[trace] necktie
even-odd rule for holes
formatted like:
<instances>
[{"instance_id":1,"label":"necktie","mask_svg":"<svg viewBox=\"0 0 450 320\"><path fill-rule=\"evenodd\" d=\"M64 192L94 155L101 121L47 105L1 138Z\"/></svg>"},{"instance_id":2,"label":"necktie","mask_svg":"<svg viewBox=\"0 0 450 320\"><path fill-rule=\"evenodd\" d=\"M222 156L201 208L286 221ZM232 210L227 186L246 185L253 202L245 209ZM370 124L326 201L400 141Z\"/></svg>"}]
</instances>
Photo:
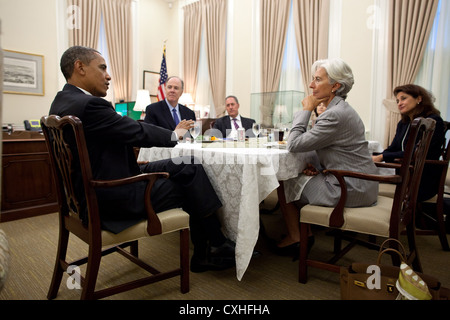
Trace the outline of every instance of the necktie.
<instances>
[{"instance_id":1,"label":"necktie","mask_svg":"<svg viewBox=\"0 0 450 320\"><path fill-rule=\"evenodd\" d=\"M173 115L173 117L175 122L175 126L177 126L180 121L175 108L172 109Z\"/></svg>"},{"instance_id":2,"label":"necktie","mask_svg":"<svg viewBox=\"0 0 450 320\"><path fill-rule=\"evenodd\" d=\"M234 127L237 129L235 130L239 129L239 126L236 121L238 119L235 118L233 119L232 119L234 123Z\"/></svg>"}]
</instances>

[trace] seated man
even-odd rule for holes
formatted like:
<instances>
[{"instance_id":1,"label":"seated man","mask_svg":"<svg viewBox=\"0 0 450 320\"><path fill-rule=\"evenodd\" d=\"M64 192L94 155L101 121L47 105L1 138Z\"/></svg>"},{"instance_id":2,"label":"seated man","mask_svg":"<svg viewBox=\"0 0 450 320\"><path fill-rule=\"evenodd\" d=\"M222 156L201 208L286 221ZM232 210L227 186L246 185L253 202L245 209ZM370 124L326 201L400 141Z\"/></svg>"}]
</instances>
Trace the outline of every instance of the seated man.
<instances>
[{"instance_id":1,"label":"seated man","mask_svg":"<svg viewBox=\"0 0 450 320\"><path fill-rule=\"evenodd\" d=\"M234 244L223 235L215 211L222 206L202 166L194 163L191 158L180 161L165 160L138 165L132 147L147 147L158 146L173 147L185 132L180 129L173 131L129 118L120 116L109 102L102 98L106 95L111 78L107 71L105 60L95 49L75 46L68 49L61 58L61 69L67 82L62 91L58 92L51 106L49 113L61 116L72 115L77 117L82 121L94 178L101 180L119 179L137 175L143 172L169 172L170 179L158 179L155 183L151 195L153 207L156 213L173 208L183 208L190 216L191 239L194 245L194 252L191 262L191 271L198 272L209 270L219 270L231 267L234 263ZM97 191L102 229L118 233L146 218L144 199L146 182ZM75 172L76 178L81 182L81 173ZM82 186L79 197L82 205L83 199Z\"/></svg>"},{"instance_id":2,"label":"seated man","mask_svg":"<svg viewBox=\"0 0 450 320\"><path fill-rule=\"evenodd\" d=\"M246 133L246 137L254 137L252 130L252 126L255 120L250 118L246 118L239 115L239 104L238 99L234 96L228 96L226 99L226 108L228 115L220 118L215 121L213 128L219 130L222 134L222 138L226 138L237 139L237 128L244 128Z\"/></svg>"},{"instance_id":3,"label":"seated man","mask_svg":"<svg viewBox=\"0 0 450 320\"><path fill-rule=\"evenodd\" d=\"M166 83L166 99L149 105L146 109L146 115L144 121L151 124L171 130L175 130L176 126L186 129L188 129L193 126L194 121L196 120L195 113L187 107L178 103L178 101L182 94L184 89L184 81L178 77L169 77Z\"/></svg>"}]
</instances>

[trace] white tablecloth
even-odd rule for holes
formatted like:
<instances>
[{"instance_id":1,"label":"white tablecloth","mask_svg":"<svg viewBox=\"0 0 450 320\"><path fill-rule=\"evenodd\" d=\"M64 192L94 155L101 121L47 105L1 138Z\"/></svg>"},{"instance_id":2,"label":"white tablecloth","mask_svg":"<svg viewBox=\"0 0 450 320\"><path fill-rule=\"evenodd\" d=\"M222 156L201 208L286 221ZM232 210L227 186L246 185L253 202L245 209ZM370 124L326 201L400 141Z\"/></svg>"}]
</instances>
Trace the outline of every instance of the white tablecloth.
<instances>
[{"instance_id":1,"label":"white tablecloth","mask_svg":"<svg viewBox=\"0 0 450 320\"><path fill-rule=\"evenodd\" d=\"M278 182L296 177L315 156L315 152L301 153L291 153L284 149L272 148L259 148L239 147L234 147L236 143L229 144L223 143L212 143L207 145L201 144L180 143L175 148L141 148L137 161L153 161L170 158L193 155L201 162L223 206L219 212L225 234L232 240L236 242L236 265L237 279L241 280L249 264L253 250L258 238L259 230L259 204L274 190L279 186Z\"/></svg>"}]
</instances>

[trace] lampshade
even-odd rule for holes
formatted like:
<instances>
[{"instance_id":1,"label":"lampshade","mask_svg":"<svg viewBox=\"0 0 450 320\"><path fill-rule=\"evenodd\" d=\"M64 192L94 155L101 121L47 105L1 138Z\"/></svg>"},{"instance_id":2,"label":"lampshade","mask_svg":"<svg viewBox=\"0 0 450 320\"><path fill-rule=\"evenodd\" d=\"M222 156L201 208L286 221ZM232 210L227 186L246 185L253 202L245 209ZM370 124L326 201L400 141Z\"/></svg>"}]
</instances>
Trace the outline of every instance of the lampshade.
<instances>
[{"instance_id":1,"label":"lampshade","mask_svg":"<svg viewBox=\"0 0 450 320\"><path fill-rule=\"evenodd\" d=\"M190 93L183 93L179 99L178 103L186 106L194 104L194 102L192 97Z\"/></svg>"},{"instance_id":2,"label":"lampshade","mask_svg":"<svg viewBox=\"0 0 450 320\"><path fill-rule=\"evenodd\" d=\"M150 99L150 95L148 90L138 90L135 104L133 108L134 111L145 111L147 106L151 103Z\"/></svg>"}]
</instances>

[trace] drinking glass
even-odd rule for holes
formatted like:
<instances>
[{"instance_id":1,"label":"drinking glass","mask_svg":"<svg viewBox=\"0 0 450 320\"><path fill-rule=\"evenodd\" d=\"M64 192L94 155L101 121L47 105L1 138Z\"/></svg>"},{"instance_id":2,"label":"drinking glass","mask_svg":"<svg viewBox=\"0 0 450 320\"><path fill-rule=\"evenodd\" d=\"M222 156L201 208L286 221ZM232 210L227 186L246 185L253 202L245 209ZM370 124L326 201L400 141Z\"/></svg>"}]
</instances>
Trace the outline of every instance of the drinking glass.
<instances>
[{"instance_id":1,"label":"drinking glass","mask_svg":"<svg viewBox=\"0 0 450 320\"><path fill-rule=\"evenodd\" d=\"M252 130L256 138L257 138L261 131L261 125L257 123L253 123L252 128Z\"/></svg>"},{"instance_id":2,"label":"drinking glass","mask_svg":"<svg viewBox=\"0 0 450 320\"><path fill-rule=\"evenodd\" d=\"M190 130L191 137L192 135L194 142L195 143L196 143L196 139L199 135L201 133L202 123L201 121L195 121L194 126L188 130Z\"/></svg>"}]
</instances>

